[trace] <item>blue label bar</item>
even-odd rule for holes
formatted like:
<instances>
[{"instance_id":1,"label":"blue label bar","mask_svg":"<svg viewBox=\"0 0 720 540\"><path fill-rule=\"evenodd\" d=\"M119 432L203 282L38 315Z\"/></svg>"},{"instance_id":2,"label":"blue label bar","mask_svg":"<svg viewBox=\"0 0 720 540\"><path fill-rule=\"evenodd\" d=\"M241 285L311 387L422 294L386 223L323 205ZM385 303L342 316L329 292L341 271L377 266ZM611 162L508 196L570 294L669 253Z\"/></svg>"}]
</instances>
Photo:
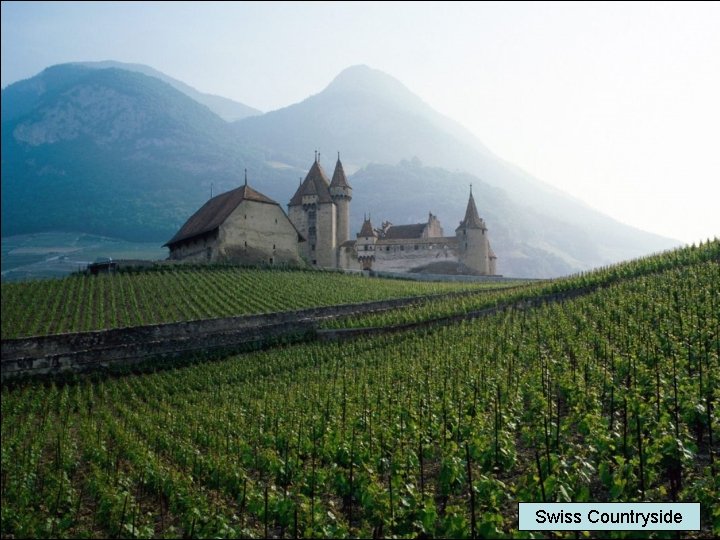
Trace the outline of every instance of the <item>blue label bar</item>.
<instances>
[{"instance_id":1,"label":"blue label bar","mask_svg":"<svg viewBox=\"0 0 720 540\"><path fill-rule=\"evenodd\" d=\"M519 530L633 531L638 530L654 531L659 530L676 530L681 531L700 530L700 503L519 503Z\"/></svg>"}]
</instances>

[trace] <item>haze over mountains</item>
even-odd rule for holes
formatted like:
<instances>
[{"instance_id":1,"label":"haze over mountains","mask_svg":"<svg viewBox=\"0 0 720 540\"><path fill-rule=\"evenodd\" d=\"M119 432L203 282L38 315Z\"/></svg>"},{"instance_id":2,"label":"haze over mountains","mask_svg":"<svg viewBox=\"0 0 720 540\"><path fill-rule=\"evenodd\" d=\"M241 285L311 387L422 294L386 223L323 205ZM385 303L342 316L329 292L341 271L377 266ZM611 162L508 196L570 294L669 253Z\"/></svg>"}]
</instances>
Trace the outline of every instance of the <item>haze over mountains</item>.
<instances>
[{"instance_id":1,"label":"haze over mountains","mask_svg":"<svg viewBox=\"0 0 720 540\"><path fill-rule=\"evenodd\" d=\"M165 241L210 195L211 184L215 194L239 185L246 167L251 185L285 205L312 161L313 149L321 149L325 169L332 169L336 150L340 150L353 187L351 231L357 232L363 213L371 212L375 223L387 219L397 224L424 221L429 210L438 215L447 235L453 234L464 210L470 183L499 260L499 270L502 274L541 277L560 275L671 247L679 242L625 226L539 181L496 156L462 126L434 111L393 77L361 65L346 69L324 90L295 105L264 114L246 105L201 93L146 66L111 63L61 64L2 90L2 236L52 230L70 230L130 239Z\"/></svg>"},{"instance_id":2,"label":"haze over mountains","mask_svg":"<svg viewBox=\"0 0 720 540\"><path fill-rule=\"evenodd\" d=\"M230 99L217 95L200 92L194 88L151 67L141 64L136 64L113 61L99 61L97 62L84 62L77 64L87 67L99 69L106 68L117 68L140 73L157 78L167 83L196 101L204 105L223 119L230 122L252 116L262 114L262 111Z\"/></svg>"}]
</instances>

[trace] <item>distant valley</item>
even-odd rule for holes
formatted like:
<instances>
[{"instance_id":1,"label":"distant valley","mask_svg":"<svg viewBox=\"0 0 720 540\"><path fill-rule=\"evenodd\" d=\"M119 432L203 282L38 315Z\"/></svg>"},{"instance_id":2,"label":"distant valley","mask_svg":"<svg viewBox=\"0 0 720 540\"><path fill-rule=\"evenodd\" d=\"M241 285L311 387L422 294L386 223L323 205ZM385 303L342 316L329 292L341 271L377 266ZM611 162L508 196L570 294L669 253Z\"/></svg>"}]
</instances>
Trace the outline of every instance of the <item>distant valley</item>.
<instances>
[{"instance_id":1,"label":"distant valley","mask_svg":"<svg viewBox=\"0 0 720 540\"><path fill-rule=\"evenodd\" d=\"M131 260L157 260L166 258L166 249L155 242L133 242L121 239L96 236L83 233L46 232L8 237L2 237L2 281L14 281L62 277L71 273L85 270L88 264L100 258Z\"/></svg>"}]
</instances>

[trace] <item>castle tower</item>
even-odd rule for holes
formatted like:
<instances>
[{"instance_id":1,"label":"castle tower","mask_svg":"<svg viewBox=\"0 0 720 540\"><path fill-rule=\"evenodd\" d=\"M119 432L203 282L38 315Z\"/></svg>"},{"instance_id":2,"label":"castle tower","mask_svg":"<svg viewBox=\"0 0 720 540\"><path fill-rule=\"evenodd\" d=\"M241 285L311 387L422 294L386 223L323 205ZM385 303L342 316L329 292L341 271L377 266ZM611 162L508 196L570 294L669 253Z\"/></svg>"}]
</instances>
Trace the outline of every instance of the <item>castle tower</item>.
<instances>
[{"instance_id":1,"label":"castle tower","mask_svg":"<svg viewBox=\"0 0 720 540\"><path fill-rule=\"evenodd\" d=\"M336 249L337 243L336 220L336 206L331 197L328 178L320 164L316 153L314 162L304 180L300 185L288 204L288 217L298 231L307 241L301 244L301 256L309 263L315 266L333 268L337 265Z\"/></svg>"},{"instance_id":2,"label":"castle tower","mask_svg":"<svg viewBox=\"0 0 720 540\"><path fill-rule=\"evenodd\" d=\"M377 234L373 228L369 217L365 217L363 224L360 231L357 235L356 245L356 249L359 261L363 270L371 270L373 262L375 261L375 245L377 241Z\"/></svg>"},{"instance_id":3,"label":"castle tower","mask_svg":"<svg viewBox=\"0 0 720 540\"><path fill-rule=\"evenodd\" d=\"M490 247L487 233L487 229L484 222L479 216L472 193L472 187L471 185L469 198L465 216L456 230L456 235L458 242L460 263L476 274L485 275L491 274L490 254ZM492 267L494 267L494 258Z\"/></svg>"},{"instance_id":4,"label":"castle tower","mask_svg":"<svg viewBox=\"0 0 720 540\"><path fill-rule=\"evenodd\" d=\"M352 198L352 189L347 180L338 151L338 158L329 188L331 197L337 208L336 229L336 245L340 246L350 238L349 226L350 210L350 202Z\"/></svg>"}]
</instances>

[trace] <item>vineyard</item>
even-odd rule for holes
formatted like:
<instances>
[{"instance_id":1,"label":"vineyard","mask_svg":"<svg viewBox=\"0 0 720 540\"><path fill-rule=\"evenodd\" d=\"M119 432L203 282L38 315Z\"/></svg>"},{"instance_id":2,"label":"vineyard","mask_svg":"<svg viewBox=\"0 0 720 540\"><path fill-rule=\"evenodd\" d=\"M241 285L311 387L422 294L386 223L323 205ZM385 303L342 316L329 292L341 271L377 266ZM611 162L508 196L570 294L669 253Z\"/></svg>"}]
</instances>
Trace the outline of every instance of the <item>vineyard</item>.
<instances>
[{"instance_id":1,"label":"vineyard","mask_svg":"<svg viewBox=\"0 0 720 540\"><path fill-rule=\"evenodd\" d=\"M372 279L330 272L257 269L247 268L181 268L175 267L162 270L94 276L77 275L61 279L18 283L2 283L2 339L8 338L137 326L149 324L253 314L448 292L508 286L502 283L435 283L385 279Z\"/></svg>"},{"instance_id":2,"label":"vineyard","mask_svg":"<svg viewBox=\"0 0 720 540\"><path fill-rule=\"evenodd\" d=\"M720 422L717 406L720 395L720 259L716 242L551 284L559 290L597 287L582 295L532 308L518 308L453 326L338 343L305 343L140 375L88 377L68 384L31 382L2 387L2 537L201 537L372 537L531 538L538 533L517 531L517 501L700 501L702 530L688 535L709 538L720 535ZM638 537L634 532L612 532L612 538ZM673 533L645 533L647 537L671 538ZM552 537L576 538L570 531Z\"/></svg>"},{"instance_id":3,"label":"vineyard","mask_svg":"<svg viewBox=\"0 0 720 540\"><path fill-rule=\"evenodd\" d=\"M489 290L476 294L452 298L433 298L411 310L402 309L330 320L324 324L329 328L350 328L387 326L428 321L464 314L504 304L550 296L574 295L583 292L587 292L635 277L659 272L669 269L686 267L709 261L720 261L720 241L715 240L697 248L689 248L635 260L586 273L555 280L551 282L538 282L510 288L503 291Z\"/></svg>"}]
</instances>

